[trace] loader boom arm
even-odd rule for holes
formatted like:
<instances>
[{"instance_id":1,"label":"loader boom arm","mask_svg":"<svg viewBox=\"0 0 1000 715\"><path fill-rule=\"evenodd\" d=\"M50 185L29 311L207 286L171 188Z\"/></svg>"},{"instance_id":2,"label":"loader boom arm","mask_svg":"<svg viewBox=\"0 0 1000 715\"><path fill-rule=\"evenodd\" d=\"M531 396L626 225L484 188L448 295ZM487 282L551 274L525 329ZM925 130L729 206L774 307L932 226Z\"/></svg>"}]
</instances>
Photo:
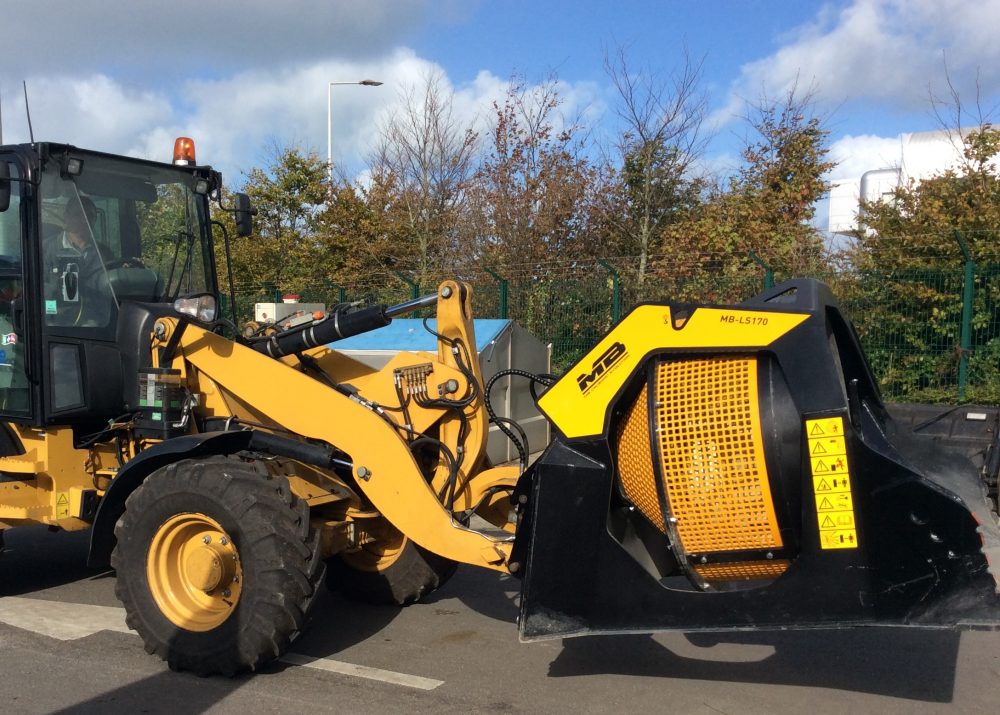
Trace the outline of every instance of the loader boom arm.
<instances>
[{"instance_id":1,"label":"loader boom arm","mask_svg":"<svg viewBox=\"0 0 1000 715\"><path fill-rule=\"evenodd\" d=\"M448 466L442 463L429 484L415 460L402 425L381 413L360 396L329 387L297 369L287 360L276 360L251 348L230 341L195 325L189 325L180 335L174 366L183 363L225 394L253 407L277 426L308 439L325 442L351 457L354 477L365 498L402 533L427 550L456 561L504 571L511 544L506 540L490 537L463 527L443 505L436 491ZM439 359L446 367L470 360L476 366L467 288L451 281L443 283L438 292ZM479 396L468 405L463 419L442 422L438 439L466 458L458 480L465 485L484 452L487 420ZM478 367L472 367L477 383L469 389L478 389Z\"/></svg>"}]
</instances>

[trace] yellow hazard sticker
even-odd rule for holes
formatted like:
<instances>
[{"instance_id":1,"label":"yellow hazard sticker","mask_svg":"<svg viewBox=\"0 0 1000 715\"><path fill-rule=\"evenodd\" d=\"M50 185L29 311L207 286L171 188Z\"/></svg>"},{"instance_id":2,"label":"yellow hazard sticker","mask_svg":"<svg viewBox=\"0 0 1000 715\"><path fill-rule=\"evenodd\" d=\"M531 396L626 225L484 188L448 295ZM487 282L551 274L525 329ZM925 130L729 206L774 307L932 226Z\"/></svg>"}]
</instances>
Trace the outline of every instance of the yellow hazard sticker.
<instances>
[{"instance_id":1,"label":"yellow hazard sticker","mask_svg":"<svg viewBox=\"0 0 1000 715\"><path fill-rule=\"evenodd\" d=\"M843 418L838 417L829 418L810 420L806 420L806 431L809 439L813 439L821 437L839 436L843 436Z\"/></svg>"},{"instance_id":2,"label":"yellow hazard sticker","mask_svg":"<svg viewBox=\"0 0 1000 715\"><path fill-rule=\"evenodd\" d=\"M819 525L820 530L837 529L851 529L855 528L854 514L853 511L844 511L842 512L834 512L822 513L818 515Z\"/></svg>"},{"instance_id":3,"label":"yellow hazard sticker","mask_svg":"<svg viewBox=\"0 0 1000 715\"><path fill-rule=\"evenodd\" d=\"M832 455L846 455L846 451L844 438L841 436L827 438L809 439L809 452L811 457L815 458L828 457Z\"/></svg>"},{"instance_id":4,"label":"yellow hazard sticker","mask_svg":"<svg viewBox=\"0 0 1000 715\"><path fill-rule=\"evenodd\" d=\"M851 492L850 479L848 475L828 475L824 476L813 476L814 491L817 496L827 493L834 493Z\"/></svg>"},{"instance_id":5,"label":"yellow hazard sticker","mask_svg":"<svg viewBox=\"0 0 1000 715\"><path fill-rule=\"evenodd\" d=\"M857 535L855 529L849 529L845 530L832 530L820 532L820 543L822 549L850 549L857 548L858 544Z\"/></svg>"},{"instance_id":6,"label":"yellow hazard sticker","mask_svg":"<svg viewBox=\"0 0 1000 715\"><path fill-rule=\"evenodd\" d=\"M806 420L804 428L807 440L808 452L815 500L821 549L857 549L858 541L843 421L843 417L834 417L811 420Z\"/></svg>"},{"instance_id":7,"label":"yellow hazard sticker","mask_svg":"<svg viewBox=\"0 0 1000 715\"><path fill-rule=\"evenodd\" d=\"M848 511L853 512L853 500L850 492L844 492L838 493L828 492L815 495L817 512L835 512Z\"/></svg>"},{"instance_id":8,"label":"yellow hazard sticker","mask_svg":"<svg viewBox=\"0 0 1000 715\"><path fill-rule=\"evenodd\" d=\"M57 492L55 515L57 519L69 518L70 514L70 502L68 492Z\"/></svg>"},{"instance_id":9,"label":"yellow hazard sticker","mask_svg":"<svg viewBox=\"0 0 1000 715\"><path fill-rule=\"evenodd\" d=\"M811 460L811 467L813 476L848 474L846 455L828 455L828 456L813 458Z\"/></svg>"}]
</instances>

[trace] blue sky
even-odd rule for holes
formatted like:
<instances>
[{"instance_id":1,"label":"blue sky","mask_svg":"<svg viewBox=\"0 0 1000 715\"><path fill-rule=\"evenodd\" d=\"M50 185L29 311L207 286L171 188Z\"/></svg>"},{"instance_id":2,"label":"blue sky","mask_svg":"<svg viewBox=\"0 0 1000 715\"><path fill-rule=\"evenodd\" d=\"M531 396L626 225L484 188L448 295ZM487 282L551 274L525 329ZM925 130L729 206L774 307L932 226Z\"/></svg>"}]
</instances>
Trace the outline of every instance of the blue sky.
<instances>
[{"instance_id":1,"label":"blue sky","mask_svg":"<svg viewBox=\"0 0 1000 715\"><path fill-rule=\"evenodd\" d=\"M704 57L704 82L715 136L707 162L724 167L737 150L743 104L764 92L777 97L795 81L816 91L816 110L827 118L833 158L842 164L833 174L857 175L895 153L900 133L939 128L929 109L928 92L946 96L944 61L968 109L976 103L977 81L981 105L988 111L1000 95L1000 0L683 1L657 2L414 0L250 0L209 3L198 0L146 3L133 0L4 0L5 51L0 73L5 142L28 140L20 83L27 79L36 138L167 160L174 136L188 134L198 141L200 159L220 167L232 181L267 158L270 146L296 144L326 155L326 82L376 78L386 83L380 88L334 87L334 161L349 173L360 171L378 136L378 128L428 72L441 72L463 121L480 121L513 72L534 83L556 73L568 116L584 111L598 134L613 134L615 96L603 67L604 50L627 46L632 65L666 75L677 67L685 46L693 57Z\"/></svg>"}]
</instances>

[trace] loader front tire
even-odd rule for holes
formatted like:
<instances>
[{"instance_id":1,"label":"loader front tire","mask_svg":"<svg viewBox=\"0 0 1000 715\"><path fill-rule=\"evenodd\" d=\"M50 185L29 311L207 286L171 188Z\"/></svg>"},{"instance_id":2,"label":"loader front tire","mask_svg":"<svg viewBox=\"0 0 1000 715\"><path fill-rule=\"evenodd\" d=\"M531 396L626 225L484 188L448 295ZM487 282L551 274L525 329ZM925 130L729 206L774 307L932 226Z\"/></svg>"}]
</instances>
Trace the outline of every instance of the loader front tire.
<instances>
[{"instance_id":1,"label":"loader front tire","mask_svg":"<svg viewBox=\"0 0 1000 715\"><path fill-rule=\"evenodd\" d=\"M328 588L352 600L371 604L404 606L415 602L442 586L456 571L458 563L423 549L396 529L381 517L376 523L365 527L376 535L376 540L362 545L358 551L340 553L329 560L326 581Z\"/></svg>"},{"instance_id":2,"label":"loader front tire","mask_svg":"<svg viewBox=\"0 0 1000 715\"><path fill-rule=\"evenodd\" d=\"M324 569L318 551L318 536L310 529L309 508L292 492L286 478L270 474L261 463L235 457L215 456L197 460L183 460L155 471L130 496L115 529L117 544L111 562L117 573L116 594L126 608L126 623L142 637L146 650L166 660L172 669L192 671L200 675L231 674L255 668L281 655L302 628Z\"/></svg>"}]
</instances>

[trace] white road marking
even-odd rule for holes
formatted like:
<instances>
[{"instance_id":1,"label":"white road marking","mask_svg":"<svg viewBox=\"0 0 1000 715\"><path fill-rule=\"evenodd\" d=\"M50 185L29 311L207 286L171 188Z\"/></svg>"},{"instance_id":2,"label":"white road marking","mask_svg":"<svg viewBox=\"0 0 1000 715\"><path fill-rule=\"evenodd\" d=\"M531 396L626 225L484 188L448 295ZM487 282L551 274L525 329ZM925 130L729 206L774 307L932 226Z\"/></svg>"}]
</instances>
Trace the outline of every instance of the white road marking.
<instances>
[{"instance_id":1,"label":"white road marking","mask_svg":"<svg viewBox=\"0 0 1000 715\"><path fill-rule=\"evenodd\" d=\"M22 629L64 641L80 639L104 630L135 634L125 623L125 612L123 608L18 597L0 597L0 622ZM442 685L444 681L323 658L318 658L295 653L287 653L280 660L289 664L317 669L339 674L379 681L424 690L432 690Z\"/></svg>"},{"instance_id":2,"label":"white road marking","mask_svg":"<svg viewBox=\"0 0 1000 715\"><path fill-rule=\"evenodd\" d=\"M316 658L295 653L287 653L279 659L286 663L357 677L380 681L392 684L426 690L432 690L442 685L443 681L412 675L365 666L357 665L325 658Z\"/></svg>"},{"instance_id":3,"label":"white road marking","mask_svg":"<svg viewBox=\"0 0 1000 715\"><path fill-rule=\"evenodd\" d=\"M123 608L71 603L18 597L2 597L0 601L0 621L10 625L61 640L73 640L85 637L104 630L128 633L133 632L125 625L125 612Z\"/></svg>"}]
</instances>

